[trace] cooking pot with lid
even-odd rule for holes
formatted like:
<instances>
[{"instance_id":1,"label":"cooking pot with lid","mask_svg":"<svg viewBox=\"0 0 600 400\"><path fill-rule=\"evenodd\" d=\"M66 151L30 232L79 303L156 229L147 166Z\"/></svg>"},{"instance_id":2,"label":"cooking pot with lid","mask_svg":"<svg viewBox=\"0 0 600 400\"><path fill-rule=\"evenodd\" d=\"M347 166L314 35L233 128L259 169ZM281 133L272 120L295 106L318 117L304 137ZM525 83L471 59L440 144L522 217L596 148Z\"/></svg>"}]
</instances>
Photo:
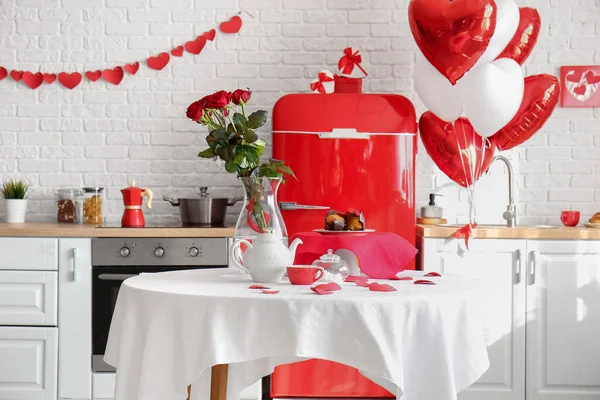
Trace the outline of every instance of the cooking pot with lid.
<instances>
[{"instance_id":1,"label":"cooking pot with lid","mask_svg":"<svg viewBox=\"0 0 600 400\"><path fill-rule=\"evenodd\" d=\"M180 209L181 220L184 225L192 225L210 227L219 227L224 226L225 218L228 206L232 206L239 201L243 200L243 197L237 197L232 199L211 197L209 196L207 187L200 187L200 197L186 198L179 198L175 199L164 195L163 200L167 201Z\"/></svg>"}]
</instances>

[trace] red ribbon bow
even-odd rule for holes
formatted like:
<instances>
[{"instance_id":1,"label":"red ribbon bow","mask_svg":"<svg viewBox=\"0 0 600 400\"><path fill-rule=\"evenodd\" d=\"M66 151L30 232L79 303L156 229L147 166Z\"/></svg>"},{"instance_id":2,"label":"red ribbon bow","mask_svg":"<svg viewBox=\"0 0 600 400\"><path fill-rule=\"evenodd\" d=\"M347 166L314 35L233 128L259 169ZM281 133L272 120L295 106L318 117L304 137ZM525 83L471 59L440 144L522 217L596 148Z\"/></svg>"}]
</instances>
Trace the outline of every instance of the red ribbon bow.
<instances>
[{"instance_id":1,"label":"red ribbon bow","mask_svg":"<svg viewBox=\"0 0 600 400\"><path fill-rule=\"evenodd\" d=\"M325 82L331 82L335 80L333 78L328 76L325 72L319 72L318 77L318 81L316 82L312 82L310 86L312 91L317 91L322 94L326 94L326 91L324 85Z\"/></svg>"},{"instance_id":2,"label":"red ribbon bow","mask_svg":"<svg viewBox=\"0 0 600 400\"><path fill-rule=\"evenodd\" d=\"M351 74L355 66L359 68L367 77L367 73L360 64L362 61L362 57L359 53L359 50L353 52L352 47L347 47L349 48L344 49L344 56L341 57L338 64L338 67L341 73L346 75Z\"/></svg>"},{"instance_id":3,"label":"red ribbon bow","mask_svg":"<svg viewBox=\"0 0 600 400\"><path fill-rule=\"evenodd\" d=\"M459 239L464 237L467 250L469 249L469 240L472 234L472 230L478 225L475 223L471 224L469 224L465 225L456 231L452 236L455 238Z\"/></svg>"}]
</instances>

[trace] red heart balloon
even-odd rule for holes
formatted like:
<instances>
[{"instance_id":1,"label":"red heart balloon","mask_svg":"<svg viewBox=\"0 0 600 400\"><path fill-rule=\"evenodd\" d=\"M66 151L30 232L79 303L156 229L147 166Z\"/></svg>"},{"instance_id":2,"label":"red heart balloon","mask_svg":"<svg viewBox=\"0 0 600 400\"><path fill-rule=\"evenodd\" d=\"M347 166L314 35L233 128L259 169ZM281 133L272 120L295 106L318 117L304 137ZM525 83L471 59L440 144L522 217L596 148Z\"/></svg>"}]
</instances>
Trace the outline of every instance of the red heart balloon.
<instances>
[{"instance_id":1,"label":"red heart balloon","mask_svg":"<svg viewBox=\"0 0 600 400\"><path fill-rule=\"evenodd\" d=\"M170 57L168 53L164 52L157 55L159 56L150 57L147 59L147 63L148 67L149 67L156 70L162 70L168 63L170 59Z\"/></svg>"},{"instance_id":2,"label":"red heart balloon","mask_svg":"<svg viewBox=\"0 0 600 400\"><path fill-rule=\"evenodd\" d=\"M124 76L123 68L120 66L118 66L113 69L105 69L102 74L103 77L106 81L115 85L118 85L122 80Z\"/></svg>"},{"instance_id":3,"label":"red heart balloon","mask_svg":"<svg viewBox=\"0 0 600 400\"><path fill-rule=\"evenodd\" d=\"M227 33L231 34L239 32L242 26L242 19L238 16L234 16L228 21L222 22L219 27L219 28L223 33Z\"/></svg>"},{"instance_id":4,"label":"red heart balloon","mask_svg":"<svg viewBox=\"0 0 600 400\"><path fill-rule=\"evenodd\" d=\"M410 29L419 48L428 61L453 84L472 68L485 51L495 30L497 9L494 0L411 0L408 11Z\"/></svg>"},{"instance_id":5,"label":"red heart balloon","mask_svg":"<svg viewBox=\"0 0 600 400\"><path fill-rule=\"evenodd\" d=\"M22 79L23 71L17 70L11 70L10 75L13 80L18 82L19 81Z\"/></svg>"},{"instance_id":6,"label":"red heart balloon","mask_svg":"<svg viewBox=\"0 0 600 400\"><path fill-rule=\"evenodd\" d=\"M48 84L52 84L57 78L57 75L52 73L44 73L43 76L44 81Z\"/></svg>"},{"instance_id":7,"label":"red heart balloon","mask_svg":"<svg viewBox=\"0 0 600 400\"><path fill-rule=\"evenodd\" d=\"M520 107L514 118L503 128L491 137L491 140L499 150L509 150L523 143L534 135L544 124L552 113L558 102L560 95L560 86L559 81L556 77L546 74L540 74L525 78L524 96Z\"/></svg>"},{"instance_id":8,"label":"red heart balloon","mask_svg":"<svg viewBox=\"0 0 600 400\"><path fill-rule=\"evenodd\" d=\"M216 34L216 33L215 29L211 29L210 31L204 32L203 36L207 38L206 39L210 41L214 41Z\"/></svg>"},{"instance_id":9,"label":"red heart balloon","mask_svg":"<svg viewBox=\"0 0 600 400\"><path fill-rule=\"evenodd\" d=\"M540 32L541 24L541 19L537 10L529 7L519 7L520 19L519 24L516 32L507 46L497 58L510 58L522 65L530 55L537 41Z\"/></svg>"},{"instance_id":10,"label":"red heart balloon","mask_svg":"<svg viewBox=\"0 0 600 400\"><path fill-rule=\"evenodd\" d=\"M421 117L419 121L419 129L422 142L427 152L439 169L455 182L464 187L468 187L478 180L481 175L488 169L493 157L495 145L491 144L490 148L485 148L483 140L474 130L470 122L465 118L461 117L453 123L446 122L440 119L428 110Z\"/></svg>"},{"instance_id":11,"label":"red heart balloon","mask_svg":"<svg viewBox=\"0 0 600 400\"><path fill-rule=\"evenodd\" d=\"M94 82L95 82L101 78L102 76L102 71L98 70L94 71L87 71L85 74L86 78L91 81Z\"/></svg>"},{"instance_id":12,"label":"red heart balloon","mask_svg":"<svg viewBox=\"0 0 600 400\"><path fill-rule=\"evenodd\" d=\"M181 45L171 50L171 53L173 56L180 57L183 55L184 48Z\"/></svg>"},{"instance_id":13,"label":"red heart balloon","mask_svg":"<svg viewBox=\"0 0 600 400\"><path fill-rule=\"evenodd\" d=\"M139 68L139 62L135 62L135 63L125 65L125 70L130 74L135 75L137 72Z\"/></svg>"},{"instance_id":14,"label":"red heart balloon","mask_svg":"<svg viewBox=\"0 0 600 400\"><path fill-rule=\"evenodd\" d=\"M4 67L0 67L0 80L2 80L7 77L8 73L8 72Z\"/></svg>"},{"instance_id":15,"label":"red heart balloon","mask_svg":"<svg viewBox=\"0 0 600 400\"><path fill-rule=\"evenodd\" d=\"M198 36L195 40L191 41L188 41L185 45L185 49L190 53L198 55L203 49L204 48L207 41L206 37L202 36Z\"/></svg>"},{"instance_id":16,"label":"red heart balloon","mask_svg":"<svg viewBox=\"0 0 600 400\"><path fill-rule=\"evenodd\" d=\"M35 89L40 86L43 82L43 75L41 72L35 73L35 74L28 71L27 71L23 73L22 78L23 82L32 89Z\"/></svg>"},{"instance_id":17,"label":"red heart balloon","mask_svg":"<svg viewBox=\"0 0 600 400\"><path fill-rule=\"evenodd\" d=\"M69 74L64 72L62 72L58 74L58 81L64 86L69 89L73 89L74 87L78 86L82 79L81 73L75 72Z\"/></svg>"}]
</instances>

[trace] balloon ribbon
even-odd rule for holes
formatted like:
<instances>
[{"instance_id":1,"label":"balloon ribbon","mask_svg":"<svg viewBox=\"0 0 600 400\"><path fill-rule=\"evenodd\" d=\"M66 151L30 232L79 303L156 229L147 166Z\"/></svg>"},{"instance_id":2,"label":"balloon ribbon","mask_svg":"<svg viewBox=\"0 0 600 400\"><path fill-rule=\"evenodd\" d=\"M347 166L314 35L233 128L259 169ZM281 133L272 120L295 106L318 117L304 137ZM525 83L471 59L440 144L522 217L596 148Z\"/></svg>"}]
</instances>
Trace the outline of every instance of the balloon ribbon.
<instances>
[{"instance_id":1,"label":"balloon ribbon","mask_svg":"<svg viewBox=\"0 0 600 400\"><path fill-rule=\"evenodd\" d=\"M459 239L464 237L467 250L469 249L469 240L473 232L473 228L474 228L478 225L475 223L471 224L467 224L462 227L455 232L452 236L455 238Z\"/></svg>"}]
</instances>

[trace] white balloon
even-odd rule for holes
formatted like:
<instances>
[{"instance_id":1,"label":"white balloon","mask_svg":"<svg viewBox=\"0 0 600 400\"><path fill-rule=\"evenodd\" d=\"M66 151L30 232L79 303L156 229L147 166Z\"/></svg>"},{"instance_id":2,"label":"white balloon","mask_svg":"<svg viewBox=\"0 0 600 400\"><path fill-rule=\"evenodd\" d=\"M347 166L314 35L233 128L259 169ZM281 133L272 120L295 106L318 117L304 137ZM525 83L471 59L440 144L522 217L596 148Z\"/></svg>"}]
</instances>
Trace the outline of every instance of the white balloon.
<instances>
[{"instance_id":1,"label":"white balloon","mask_svg":"<svg viewBox=\"0 0 600 400\"><path fill-rule=\"evenodd\" d=\"M457 89L434 67L427 60L420 52L417 56L415 67L415 89L425 106L441 119L448 122L453 122L461 115L463 108L459 98Z\"/></svg>"},{"instance_id":2,"label":"white balloon","mask_svg":"<svg viewBox=\"0 0 600 400\"><path fill-rule=\"evenodd\" d=\"M514 0L495 0L497 8L496 17L496 26L492 37L485 51L477 61L473 68L494 61L506 47L517 31L520 19L519 9Z\"/></svg>"},{"instance_id":3,"label":"white balloon","mask_svg":"<svg viewBox=\"0 0 600 400\"><path fill-rule=\"evenodd\" d=\"M516 114L523 99L524 87L524 77L521 68L517 62L508 58L503 58L490 63L476 67L471 70L456 84L465 113L477 133L483 137L490 137L506 125Z\"/></svg>"}]
</instances>

